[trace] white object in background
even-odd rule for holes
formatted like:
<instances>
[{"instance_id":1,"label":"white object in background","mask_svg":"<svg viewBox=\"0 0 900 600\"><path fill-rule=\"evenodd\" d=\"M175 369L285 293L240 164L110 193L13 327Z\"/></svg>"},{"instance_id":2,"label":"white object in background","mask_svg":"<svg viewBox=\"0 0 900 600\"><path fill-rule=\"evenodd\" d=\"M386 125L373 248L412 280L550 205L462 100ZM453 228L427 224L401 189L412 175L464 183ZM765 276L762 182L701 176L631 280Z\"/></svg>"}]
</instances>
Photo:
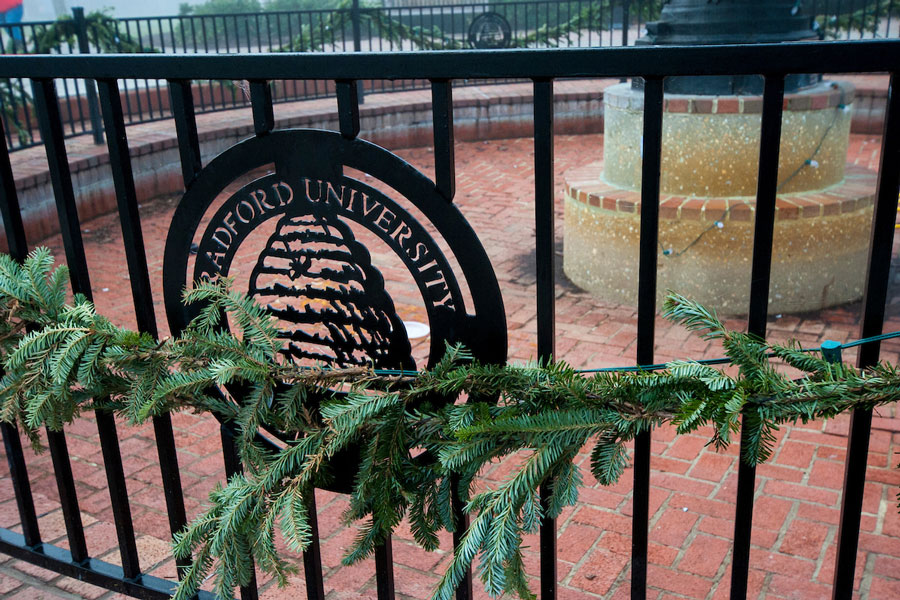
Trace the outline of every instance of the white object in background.
<instances>
[{"instance_id":1,"label":"white object in background","mask_svg":"<svg viewBox=\"0 0 900 600\"><path fill-rule=\"evenodd\" d=\"M403 321L403 324L406 330L408 339L413 339L422 338L428 336L430 332L430 328L427 324L415 321Z\"/></svg>"}]
</instances>

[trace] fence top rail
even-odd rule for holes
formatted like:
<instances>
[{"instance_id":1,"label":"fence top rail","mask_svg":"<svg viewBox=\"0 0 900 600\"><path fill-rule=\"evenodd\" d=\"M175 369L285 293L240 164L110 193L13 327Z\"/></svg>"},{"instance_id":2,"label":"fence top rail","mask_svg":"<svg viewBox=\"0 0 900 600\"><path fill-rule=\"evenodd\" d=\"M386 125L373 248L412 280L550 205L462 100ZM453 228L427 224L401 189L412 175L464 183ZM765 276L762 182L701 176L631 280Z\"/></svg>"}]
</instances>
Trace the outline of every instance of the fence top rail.
<instances>
[{"instance_id":1,"label":"fence top rail","mask_svg":"<svg viewBox=\"0 0 900 600\"><path fill-rule=\"evenodd\" d=\"M374 53L280 53L203 55L145 54L0 56L0 78L22 78L45 79L57 78L128 79L139 73L146 79L184 79L197 78L220 79L385 79L544 78L698 75L780 74L797 73L868 73L897 71L900 60L900 39L840 42L809 42L743 45L487 50Z\"/></svg>"},{"instance_id":2,"label":"fence top rail","mask_svg":"<svg viewBox=\"0 0 900 600\"><path fill-rule=\"evenodd\" d=\"M189 19L206 19L237 18L277 16L291 16L313 14L351 12L351 8L331 8L329 9L311 9L251 11L222 13L183 14L129 17L118 17L112 16L106 17L112 21L120 21L124 22L168 20ZM379 7L374 10L381 10ZM364 9L360 8L361 13Z\"/></svg>"}]
</instances>

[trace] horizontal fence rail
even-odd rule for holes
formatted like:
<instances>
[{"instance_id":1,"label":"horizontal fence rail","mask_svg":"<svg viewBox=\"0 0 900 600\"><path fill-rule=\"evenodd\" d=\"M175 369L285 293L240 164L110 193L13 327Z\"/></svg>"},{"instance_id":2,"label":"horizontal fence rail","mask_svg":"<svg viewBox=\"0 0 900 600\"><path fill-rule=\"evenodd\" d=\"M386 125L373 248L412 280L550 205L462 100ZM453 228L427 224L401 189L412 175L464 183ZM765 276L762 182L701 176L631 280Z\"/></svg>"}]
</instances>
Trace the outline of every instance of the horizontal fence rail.
<instances>
[{"instance_id":1,"label":"horizontal fence rail","mask_svg":"<svg viewBox=\"0 0 900 600\"><path fill-rule=\"evenodd\" d=\"M34 94L74 285L81 291L90 291L65 149L58 79L79 79L98 86L101 113L110 136L109 149L140 328L156 331L127 140L121 83L137 73L165 82L176 122L185 186L190 189L201 168L192 80L249 80L256 136L273 135L275 109L266 83L302 76L328 82L336 88L341 137L351 142L359 134L359 83L364 80L422 79L431 85L435 139L436 197L452 202L455 188L452 94L455 79L530 79L534 85L534 136L537 351L544 359L554 354L555 301L554 258L553 84L555 79L579 77L631 77L644 79L643 163L637 346L636 363L653 364L660 164L664 77L678 75L761 75L765 78L755 231L748 327L753 334L765 335L777 167L785 75L814 72L855 73L890 72L891 78L868 267L861 336L874 336L882 332L900 173L900 128L896 71L900 62L900 40L731 46L451 51L419 53L381 53L197 55L12 56L0 59L0 78L27 81ZM120 504L115 517L125 569L92 558L85 545L63 434L58 434L54 463L64 509L71 550L51 546L40 539L21 446L15 443L16 432L7 427L3 431L24 535L0 529L0 549L19 558L135 597L160 598L171 590L171 583L140 574L114 424L101 424L112 502ZM849 598L852 587L866 459L865 452L871 414L854 415L841 522L839 563L835 571L835 597ZM634 599L647 597L647 540L651 437L648 433L636 440L631 592ZM742 464L739 475L731 588L734 599L746 598L755 470ZM170 422L162 417L154 423L171 527L175 531L185 520ZM27 248L6 147L0 149L0 168L4 177L0 201L7 237L20 259ZM541 598L557 597L555 521L547 518L541 524ZM303 558L309 598L324 598L319 547L315 543ZM394 597L390 540L377 550L378 598ZM226 472L241 472L228 427L222 427ZM878 360L878 344L868 344L858 363L866 367ZM471 598L471 580L465 579L457 598ZM244 598L256 598L255 583L242 590Z\"/></svg>"},{"instance_id":2,"label":"horizontal fence rail","mask_svg":"<svg viewBox=\"0 0 900 600\"><path fill-rule=\"evenodd\" d=\"M73 16L58 21L0 24L0 47L8 54L164 53L169 54L234 54L288 52L328 53L451 50L486 47L531 48L629 46L645 34L645 23L658 19L664 0L527 0L507 2L446 3L436 6L410 6L405 2L384 2L382 7L355 7L348 1L334 9L120 18L73 8ZM814 29L825 40L895 38L900 36L900 0L815 0L798 5L815 22ZM0 102L9 149L30 147L40 141L28 85L20 78L0 79ZM147 77L138 79L133 75L120 81L125 123L132 124L170 118L173 113L165 80ZM58 78L66 137L93 132L97 144L102 143L102 126L92 86L76 78ZM193 82L197 114L250 106L250 92L242 80L210 79ZM309 78L280 80L273 87L273 103L334 96L336 88L326 80ZM427 89L429 82L407 77L391 80L361 79L361 92Z\"/></svg>"}]
</instances>

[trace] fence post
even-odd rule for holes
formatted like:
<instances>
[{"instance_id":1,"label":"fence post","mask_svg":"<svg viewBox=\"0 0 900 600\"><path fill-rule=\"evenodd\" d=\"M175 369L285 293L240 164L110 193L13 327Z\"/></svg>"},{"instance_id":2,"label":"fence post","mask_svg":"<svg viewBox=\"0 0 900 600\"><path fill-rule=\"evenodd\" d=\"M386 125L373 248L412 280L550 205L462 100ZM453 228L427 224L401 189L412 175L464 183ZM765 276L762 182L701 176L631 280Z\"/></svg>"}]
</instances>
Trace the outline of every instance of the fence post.
<instances>
[{"instance_id":1,"label":"fence post","mask_svg":"<svg viewBox=\"0 0 900 600\"><path fill-rule=\"evenodd\" d=\"M626 48L629 44L630 9L630 0L623 0L622 25L622 46Z\"/></svg>"},{"instance_id":2,"label":"fence post","mask_svg":"<svg viewBox=\"0 0 900 600\"><path fill-rule=\"evenodd\" d=\"M94 80L83 79L85 89L91 127L95 144L102 144L105 142L102 122L100 116L97 92ZM83 7L72 7L73 21L78 42L79 54L90 54L90 49L87 33L86 22Z\"/></svg>"},{"instance_id":3,"label":"fence post","mask_svg":"<svg viewBox=\"0 0 900 600\"><path fill-rule=\"evenodd\" d=\"M351 7L351 15L354 52L358 53L361 52L361 21L360 4L359 0L353 0ZM364 88L362 80L358 80L356 86L358 103L364 103Z\"/></svg>"}]
</instances>

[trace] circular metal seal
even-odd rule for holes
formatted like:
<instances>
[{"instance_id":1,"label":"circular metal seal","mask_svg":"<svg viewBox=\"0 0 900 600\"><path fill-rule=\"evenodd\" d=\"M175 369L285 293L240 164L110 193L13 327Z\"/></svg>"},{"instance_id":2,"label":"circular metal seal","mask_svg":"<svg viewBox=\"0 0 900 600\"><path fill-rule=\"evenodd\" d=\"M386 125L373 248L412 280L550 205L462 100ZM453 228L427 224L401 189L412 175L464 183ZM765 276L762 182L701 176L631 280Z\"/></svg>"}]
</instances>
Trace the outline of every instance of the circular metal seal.
<instances>
[{"instance_id":1,"label":"circular metal seal","mask_svg":"<svg viewBox=\"0 0 900 600\"><path fill-rule=\"evenodd\" d=\"M473 20L469 28L468 37L470 45L477 49L495 49L508 47L512 39L510 24L505 17L495 12L487 12L480 15Z\"/></svg>"},{"instance_id":2,"label":"circular metal seal","mask_svg":"<svg viewBox=\"0 0 900 600\"><path fill-rule=\"evenodd\" d=\"M167 239L163 265L164 299L171 331L177 335L201 309L181 304L182 291L194 282L228 277L277 317L284 358L301 363L410 369L433 366L442 356L447 344L462 343L483 363L505 362L507 343L505 314L498 282L481 243L459 210L438 193L433 182L400 158L369 142L345 139L335 132L315 130L286 130L245 140L226 150L201 171L176 208ZM424 321L431 339L412 345L404 321ZM345 489L352 481L353 467L334 471L349 473L349 479L336 481L332 489Z\"/></svg>"}]
</instances>

